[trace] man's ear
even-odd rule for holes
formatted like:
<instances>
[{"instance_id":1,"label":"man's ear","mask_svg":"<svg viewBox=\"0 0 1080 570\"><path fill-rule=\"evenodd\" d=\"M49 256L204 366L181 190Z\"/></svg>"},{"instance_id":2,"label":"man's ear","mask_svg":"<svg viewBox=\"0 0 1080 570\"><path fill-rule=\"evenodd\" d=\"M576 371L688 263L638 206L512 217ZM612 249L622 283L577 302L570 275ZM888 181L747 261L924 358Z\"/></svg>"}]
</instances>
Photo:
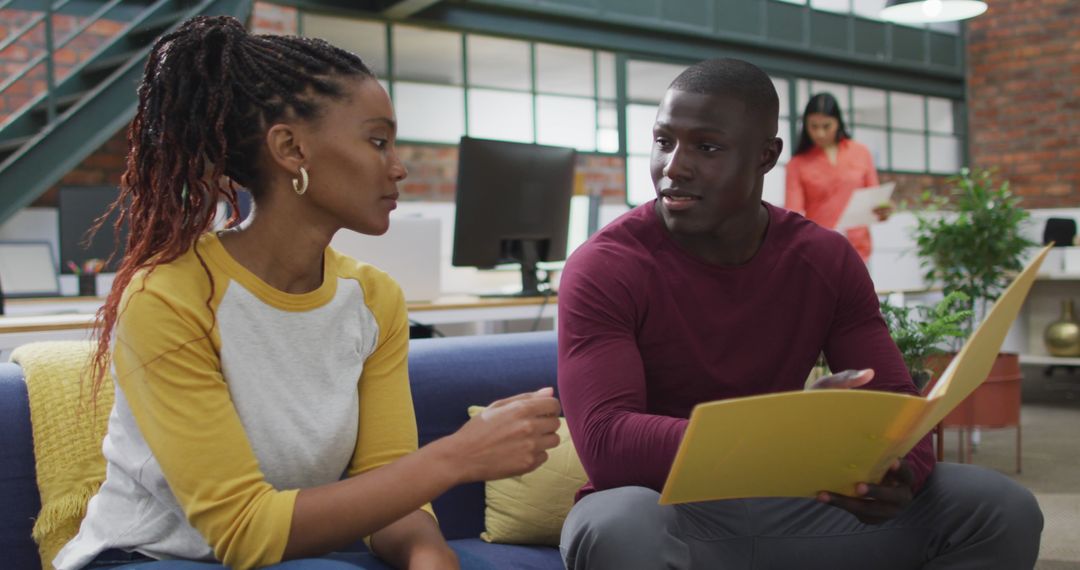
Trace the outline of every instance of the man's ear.
<instances>
[{"instance_id":1,"label":"man's ear","mask_svg":"<svg viewBox=\"0 0 1080 570\"><path fill-rule=\"evenodd\" d=\"M773 169L777 162L783 150L783 140L778 137L772 137L766 141L761 150L759 165L760 174L764 175Z\"/></svg>"},{"instance_id":2,"label":"man's ear","mask_svg":"<svg viewBox=\"0 0 1080 570\"><path fill-rule=\"evenodd\" d=\"M305 165L308 158L297 131L294 126L284 123L279 123L270 127L266 135L266 142L268 155L272 163L292 175L298 172L299 168Z\"/></svg>"}]
</instances>

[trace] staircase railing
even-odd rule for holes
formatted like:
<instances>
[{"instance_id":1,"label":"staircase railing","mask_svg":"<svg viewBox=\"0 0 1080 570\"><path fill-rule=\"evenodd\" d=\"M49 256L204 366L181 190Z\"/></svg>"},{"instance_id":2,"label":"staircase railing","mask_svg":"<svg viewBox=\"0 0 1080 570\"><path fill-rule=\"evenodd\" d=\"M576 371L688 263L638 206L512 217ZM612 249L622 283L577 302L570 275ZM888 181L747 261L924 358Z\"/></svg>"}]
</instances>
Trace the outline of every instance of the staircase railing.
<instances>
[{"instance_id":1,"label":"staircase railing","mask_svg":"<svg viewBox=\"0 0 1080 570\"><path fill-rule=\"evenodd\" d=\"M0 42L0 53L30 34L40 24L44 23L44 51L28 60L20 71L0 83L0 95L36 69L44 62L45 66L45 103L47 123L51 124L57 117L57 103L54 91L57 79L55 53L64 48L91 26L109 15L116 8L121 4L122 0L109 0L96 10L87 16L69 33L57 42L55 38L54 19L57 12L71 3L71 0L60 0L56 2L45 0L42 12L30 18L28 22ZM28 105L41 104L33 93L23 104L13 109L7 109L8 117L12 118ZM0 1L0 9L14 9L15 0Z\"/></svg>"}]
</instances>

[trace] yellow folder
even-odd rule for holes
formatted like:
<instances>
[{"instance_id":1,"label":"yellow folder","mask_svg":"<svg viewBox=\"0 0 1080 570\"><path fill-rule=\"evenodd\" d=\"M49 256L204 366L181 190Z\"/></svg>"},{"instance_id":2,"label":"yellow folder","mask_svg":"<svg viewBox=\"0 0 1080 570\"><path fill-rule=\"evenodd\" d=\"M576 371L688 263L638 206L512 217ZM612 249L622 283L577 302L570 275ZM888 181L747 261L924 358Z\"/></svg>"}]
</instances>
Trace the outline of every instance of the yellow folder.
<instances>
[{"instance_id":1,"label":"yellow folder","mask_svg":"<svg viewBox=\"0 0 1080 570\"><path fill-rule=\"evenodd\" d=\"M780 393L703 403L695 407L660 498L660 504L669 504L748 497L813 497L822 490L853 496L856 483L880 481L893 460L908 453L924 435L981 384L988 375L1006 335L1032 285L1038 269L1051 247L1046 248L1014 279L943 374L931 392L924 397L880 391L831 389Z\"/></svg>"}]
</instances>

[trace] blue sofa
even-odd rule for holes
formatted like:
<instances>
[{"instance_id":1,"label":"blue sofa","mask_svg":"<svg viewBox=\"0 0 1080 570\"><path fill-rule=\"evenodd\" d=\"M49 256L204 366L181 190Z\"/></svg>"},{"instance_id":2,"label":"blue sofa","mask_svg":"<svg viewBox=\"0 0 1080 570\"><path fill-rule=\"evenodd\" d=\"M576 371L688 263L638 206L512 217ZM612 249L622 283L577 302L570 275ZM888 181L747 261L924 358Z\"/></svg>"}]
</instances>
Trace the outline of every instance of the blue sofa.
<instances>
[{"instance_id":1,"label":"blue sofa","mask_svg":"<svg viewBox=\"0 0 1080 570\"><path fill-rule=\"evenodd\" d=\"M556 385L556 341L554 332L542 332L412 340L410 350L409 367L421 445L453 432L466 422L468 405L483 404L517 393ZM31 526L41 506L35 480L35 471L27 395L21 370L16 364L4 363L0 365L0 546L1 566L8 570L37 570L41 567L35 544L31 538ZM444 533L466 569L508 569L543 570L563 567L557 548L546 547L488 544L477 538L484 526L484 485L477 483L456 487L433 503ZM388 568L368 553L365 568L382 570Z\"/></svg>"}]
</instances>

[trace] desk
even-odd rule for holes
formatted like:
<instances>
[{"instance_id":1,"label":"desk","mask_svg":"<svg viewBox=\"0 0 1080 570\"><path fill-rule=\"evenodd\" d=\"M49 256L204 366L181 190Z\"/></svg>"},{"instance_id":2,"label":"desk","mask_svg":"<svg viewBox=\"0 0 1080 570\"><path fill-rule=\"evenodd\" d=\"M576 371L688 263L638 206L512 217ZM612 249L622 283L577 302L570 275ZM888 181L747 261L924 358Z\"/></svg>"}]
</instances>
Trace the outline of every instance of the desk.
<instances>
[{"instance_id":1,"label":"desk","mask_svg":"<svg viewBox=\"0 0 1080 570\"><path fill-rule=\"evenodd\" d=\"M94 313L104 299L88 297L46 299L9 299L7 306L7 316L0 317L0 358L5 360L13 348L29 342L53 340L76 340L89 338L95 317ZM419 302L407 303L409 318L422 324L439 325L458 323L478 323L482 325L476 332L491 332L490 322L554 317L556 313L556 297L500 298L481 298L470 296L450 296L431 302Z\"/></svg>"}]
</instances>

